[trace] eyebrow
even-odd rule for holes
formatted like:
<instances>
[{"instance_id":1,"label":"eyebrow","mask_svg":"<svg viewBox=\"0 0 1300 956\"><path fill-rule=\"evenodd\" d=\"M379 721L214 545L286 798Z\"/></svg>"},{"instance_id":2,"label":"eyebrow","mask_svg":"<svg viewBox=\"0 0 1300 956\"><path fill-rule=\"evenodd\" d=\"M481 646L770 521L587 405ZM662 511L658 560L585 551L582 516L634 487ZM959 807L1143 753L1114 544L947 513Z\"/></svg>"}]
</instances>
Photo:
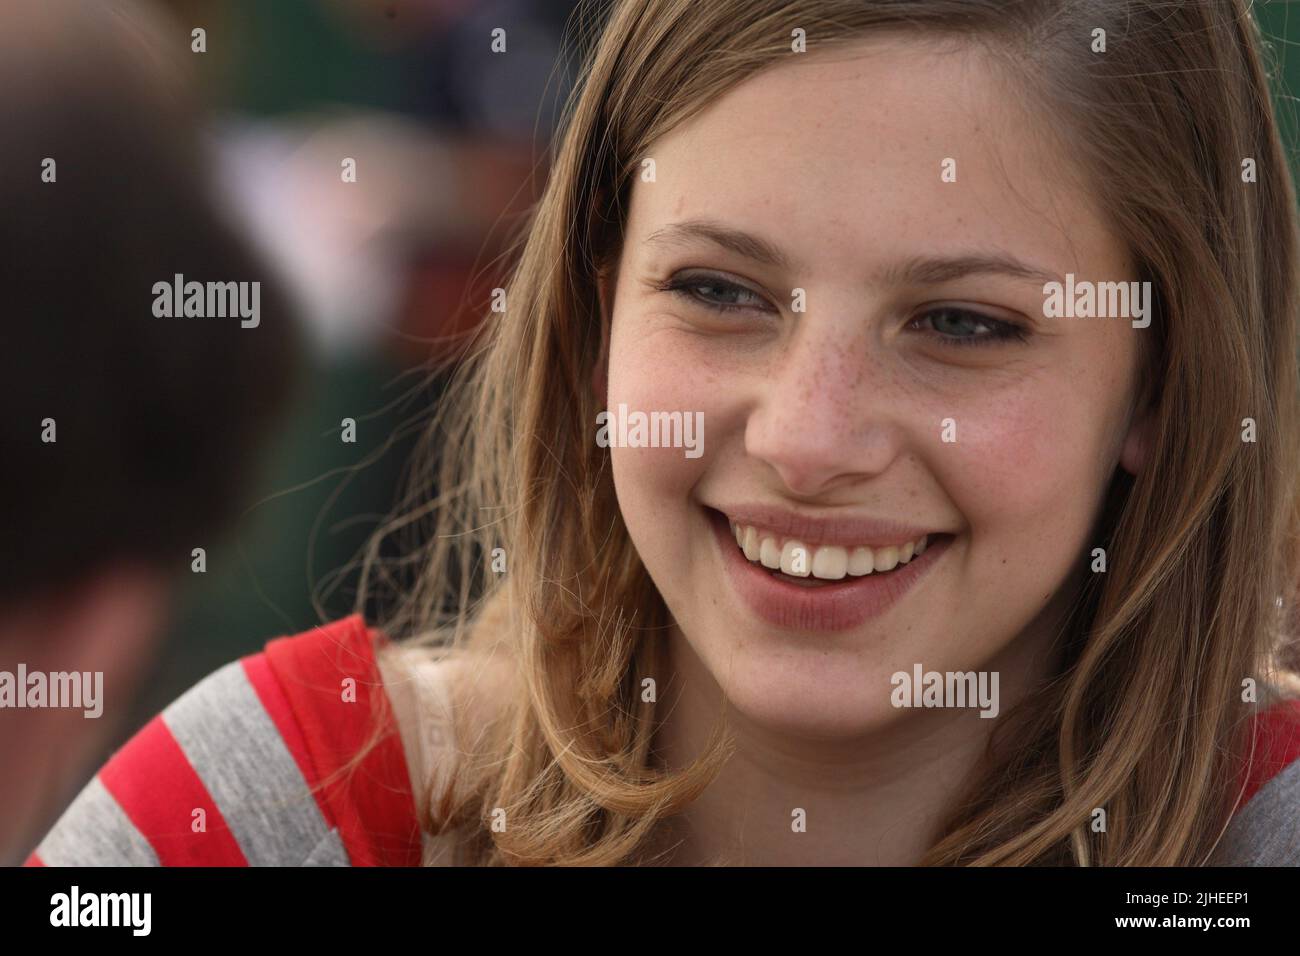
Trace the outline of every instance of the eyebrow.
<instances>
[{"instance_id":1,"label":"eyebrow","mask_svg":"<svg viewBox=\"0 0 1300 956\"><path fill-rule=\"evenodd\" d=\"M1062 281L1061 275L1003 253L948 256L914 256L887 268L880 275L881 285L914 285L941 284L974 275L1001 275L1044 282ZM759 236L729 227L715 220L692 219L671 224L655 231L645 239L645 243L666 246L678 246L701 240L706 241L761 264L789 270L792 262L777 245Z\"/></svg>"},{"instance_id":2,"label":"eyebrow","mask_svg":"<svg viewBox=\"0 0 1300 956\"><path fill-rule=\"evenodd\" d=\"M1061 276L1047 269L1027 263L1007 254L995 253L991 254L971 254L947 257L913 257L884 271L883 283L902 285L940 284L973 275L1002 275L1022 279L1030 279L1041 282L1061 281Z\"/></svg>"},{"instance_id":3,"label":"eyebrow","mask_svg":"<svg viewBox=\"0 0 1300 956\"><path fill-rule=\"evenodd\" d=\"M656 231L646 238L645 243L669 246L688 244L699 239L710 242L751 260L778 268L789 269L791 262L776 245L760 237L724 225L714 220L702 219L691 219L669 225Z\"/></svg>"}]
</instances>

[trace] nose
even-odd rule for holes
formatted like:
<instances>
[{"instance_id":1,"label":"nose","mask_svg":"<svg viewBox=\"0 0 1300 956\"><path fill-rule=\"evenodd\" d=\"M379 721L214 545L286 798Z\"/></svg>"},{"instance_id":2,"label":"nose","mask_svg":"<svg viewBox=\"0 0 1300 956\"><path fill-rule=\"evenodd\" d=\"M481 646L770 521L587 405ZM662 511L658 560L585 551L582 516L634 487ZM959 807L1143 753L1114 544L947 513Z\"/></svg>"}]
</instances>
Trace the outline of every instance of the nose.
<instances>
[{"instance_id":1,"label":"nose","mask_svg":"<svg viewBox=\"0 0 1300 956\"><path fill-rule=\"evenodd\" d=\"M745 426L745 448L749 455L767 464L792 495L814 497L883 473L899 455L904 442L898 389L891 388L886 356L870 347L865 331L858 333L812 320L795 331L774 363L771 375Z\"/></svg>"}]
</instances>

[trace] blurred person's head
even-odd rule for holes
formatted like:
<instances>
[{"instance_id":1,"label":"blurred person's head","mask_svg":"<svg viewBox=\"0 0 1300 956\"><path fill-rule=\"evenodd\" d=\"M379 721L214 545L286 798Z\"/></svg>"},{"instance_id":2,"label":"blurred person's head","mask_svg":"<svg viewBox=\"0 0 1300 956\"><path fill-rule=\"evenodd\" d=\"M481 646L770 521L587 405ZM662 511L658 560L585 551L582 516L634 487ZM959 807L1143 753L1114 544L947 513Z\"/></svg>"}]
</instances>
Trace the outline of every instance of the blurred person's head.
<instances>
[{"instance_id":1,"label":"blurred person's head","mask_svg":"<svg viewBox=\"0 0 1300 956\"><path fill-rule=\"evenodd\" d=\"M189 35L161 28L147 7L103 0L44 0L0 8L0 307L4 309L0 386L0 437L5 471L0 479L0 670L9 674L103 673L99 719L87 719L82 708L7 706L0 713L0 860L13 860L54 812L127 708L167 613L169 592L191 568L193 548L206 548L235 516L255 471L257 448L291 390L294 337L289 304L254 250L222 213L211 190L186 77ZM178 274L188 283L259 283L258 319L156 313L157 283L173 286Z\"/></svg>"},{"instance_id":2,"label":"blurred person's head","mask_svg":"<svg viewBox=\"0 0 1300 956\"><path fill-rule=\"evenodd\" d=\"M1003 672L1006 697L984 760L952 770L963 785L924 859L933 863L1187 863L1209 852L1233 798L1245 680L1267 683L1285 634L1274 601L1294 598L1297 441L1295 203L1251 19L1244 3L1045 0L631 0L617 5L594 50L505 300L446 409L441 501L419 581L384 627L399 636L441 626L450 643L503 647L517 686L453 817L473 823L509 806L510 828L473 831L480 858L528 863L629 861L663 818L690 809L726 760L697 732L677 769L656 765L662 727L688 713L751 747L740 764L874 772L992 727L973 711L896 709L893 674ZM1151 285L1148 319L1048 317L1044 276ZM599 412L701 414L709 436L697 453L598 440ZM1118 821L1107 834L1088 827L1096 806ZM508 558L508 574L484 573L484 555Z\"/></svg>"}]
</instances>

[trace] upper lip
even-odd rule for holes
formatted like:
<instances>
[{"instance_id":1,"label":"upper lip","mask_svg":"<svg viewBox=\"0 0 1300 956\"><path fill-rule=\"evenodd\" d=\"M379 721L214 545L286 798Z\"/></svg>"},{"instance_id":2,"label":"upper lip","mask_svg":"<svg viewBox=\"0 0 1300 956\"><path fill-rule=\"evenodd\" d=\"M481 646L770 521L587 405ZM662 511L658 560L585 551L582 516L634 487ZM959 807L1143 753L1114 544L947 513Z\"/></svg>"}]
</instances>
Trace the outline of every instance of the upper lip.
<instances>
[{"instance_id":1,"label":"upper lip","mask_svg":"<svg viewBox=\"0 0 1300 956\"><path fill-rule=\"evenodd\" d=\"M799 512L764 504L737 504L728 506L713 506L732 522L809 543L879 547L904 544L926 535L943 534L938 529L909 525L892 520L858 515L820 515Z\"/></svg>"}]
</instances>

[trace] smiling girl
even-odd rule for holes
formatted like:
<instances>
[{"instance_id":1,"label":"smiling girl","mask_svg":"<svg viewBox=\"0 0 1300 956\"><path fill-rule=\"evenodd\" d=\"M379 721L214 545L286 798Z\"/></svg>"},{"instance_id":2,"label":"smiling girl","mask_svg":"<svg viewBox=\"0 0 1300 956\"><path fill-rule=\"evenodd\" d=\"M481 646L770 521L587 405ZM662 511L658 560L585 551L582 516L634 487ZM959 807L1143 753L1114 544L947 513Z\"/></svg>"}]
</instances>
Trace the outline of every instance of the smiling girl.
<instances>
[{"instance_id":1,"label":"smiling girl","mask_svg":"<svg viewBox=\"0 0 1300 956\"><path fill-rule=\"evenodd\" d=\"M1120 0L630 0L616 4L594 48L499 315L491 316L427 438L443 494L410 506L385 532L418 548L396 560L371 549L363 608L382 584L398 598L373 630L358 616L272 645L201 683L113 759L39 849L44 862L325 862L1147 865L1300 862L1300 714L1289 690L1297 518L1296 207L1250 16L1241 2ZM704 451L596 441L598 414L621 408L701 417ZM1075 287L1149 282L1150 316L1065 314L1044 304L1066 278ZM172 796L156 789L164 765L191 782ZM204 833L176 832L196 807L212 809Z\"/></svg>"}]
</instances>

